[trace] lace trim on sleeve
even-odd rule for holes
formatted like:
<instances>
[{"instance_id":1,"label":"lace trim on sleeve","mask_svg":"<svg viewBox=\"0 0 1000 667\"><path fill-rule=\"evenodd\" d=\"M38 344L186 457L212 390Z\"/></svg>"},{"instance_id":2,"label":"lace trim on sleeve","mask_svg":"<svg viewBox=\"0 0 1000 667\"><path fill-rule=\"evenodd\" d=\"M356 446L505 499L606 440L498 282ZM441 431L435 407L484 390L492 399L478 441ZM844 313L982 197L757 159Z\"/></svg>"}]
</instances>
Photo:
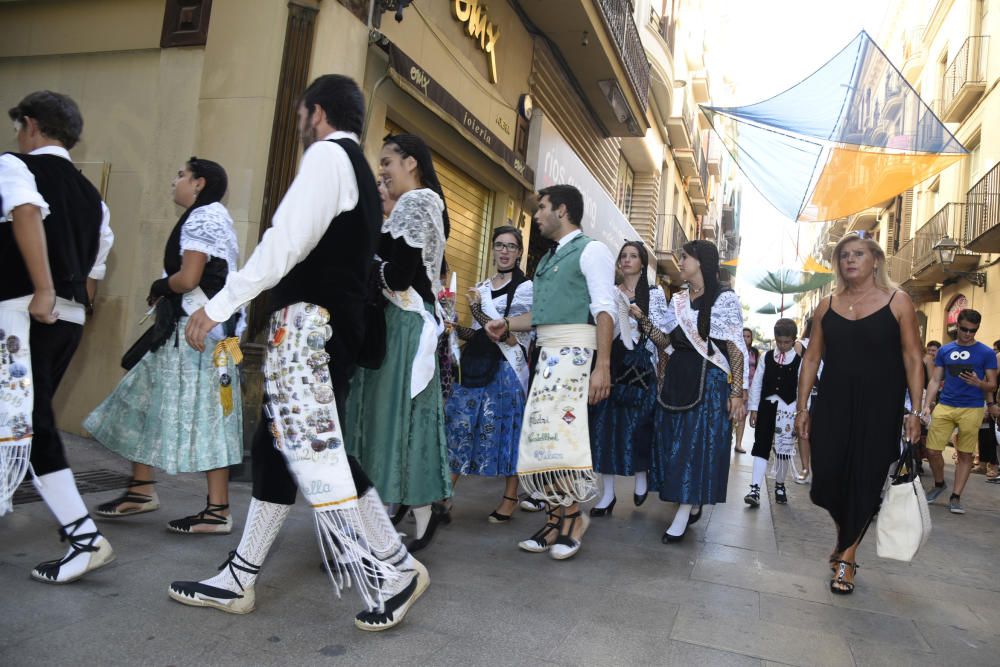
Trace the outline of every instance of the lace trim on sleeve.
<instances>
[{"instance_id":1,"label":"lace trim on sleeve","mask_svg":"<svg viewBox=\"0 0 1000 667\"><path fill-rule=\"evenodd\" d=\"M638 319L638 323L641 333L656 346L659 350L665 350L670 343L669 337L657 327L653 323L647 316L642 316Z\"/></svg>"},{"instance_id":2,"label":"lace trim on sleeve","mask_svg":"<svg viewBox=\"0 0 1000 667\"><path fill-rule=\"evenodd\" d=\"M402 237L408 246L421 250L424 269L435 294L441 291L440 270L446 241L444 233L443 216L444 204L439 196L430 189L420 188L405 193L400 197L388 219L383 223L382 232L388 233L395 239Z\"/></svg>"},{"instance_id":3,"label":"lace trim on sleeve","mask_svg":"<svg viewBox=\"0 0 1000 667\"><path fill-rule=\"evenodd\" d=\"M215 203L199 207L191 212L181 229L180 242L180 252L190 251L201 252L212 257L222 258L227 262L230 272L238 269L239 248L232 219L223 205L215 201Z\"/></svg>"},{"instance_id":4,"label":"lace trim on sleeve","mask_svg":"<svg viewBox=\"0 0 1000 667\"><path fill-rule=\"evenodd\" d=\"M476 322L483 328L491 319L483 312L481 304L477 303L473 303L470 307L471 314Z\"/></svg>"},{"instance_id":5,"label":"lace trim on sleeve","mask_svg":"<svg viewBox=\"0 0 1000 667\"><path fill-rule=\"evenodd\" d=\"M464 341L468 341L473 339L476 330L472 328L456 324L453 326L454 330L459 338Z\"/></svg>"}]
</instances>

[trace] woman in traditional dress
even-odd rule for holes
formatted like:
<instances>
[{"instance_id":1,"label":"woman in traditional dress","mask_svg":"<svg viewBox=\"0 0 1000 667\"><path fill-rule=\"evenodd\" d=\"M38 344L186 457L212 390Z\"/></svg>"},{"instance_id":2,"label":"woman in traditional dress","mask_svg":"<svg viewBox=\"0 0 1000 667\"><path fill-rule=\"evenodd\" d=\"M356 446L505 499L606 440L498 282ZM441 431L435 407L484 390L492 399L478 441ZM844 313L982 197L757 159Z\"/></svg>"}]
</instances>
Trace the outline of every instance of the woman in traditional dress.
<instances>
[{"instance_id":1,"label":"woman in traditional dress","mask_svg":"<svg viewBox=\"0 0 1000 667\"><path fill-rule=\"evenodd\" d=\"M744 341L748 352L748 384L752 385L760 355L760 351L753 345L753 331L746 326L743 330ZM737 423L735 430L735 437L734 452L741 454L746 453L746 451L742 446L746 423L746 417ZM749 408L748 401L748 397L745 402Z\"/></svg>"},{"instance_id":2,"label":"woman in traditional dress","mask_svg":"<svg viewBox=\"0 0 1000 667\"><path fill-rule=\"evenodd\" d=\"M379 173L389 198L397 202L382 227L375 269L388 302L385 308L386 337L384 361L379 369L359 368L351 381L345 420L346 441L350 450L370 476L384 502L412 507L417 524L416 537L408 546L411 552L427 547L442 516L432 510L431 503L450 496L451 490L447 460L442 393L436 349L443 326L436 296L441 291L440 270L449 227L446 206L429 150L421 138L406 133L386 137L379 163Z\"/></svg>"},{"instance_id":3,"label":"woman in traditional dress","mask_svg":"<svg viewBox=\"0 0 1000 667\"><path fill-rule=\"evenodd\" d=\"M837 530L836 544L829 560L834 576L830 583L831 593L850 594L855 588L856 550L880 503L883 486L891 465L900 457L900 428L911 443L920 439L920 419L917 411L904 412L904 398L907 388L910 396L923 396L924 378L923 356L914 307L907 293L897 290L888 277L886 257L877 242L852 234L844 236L832 252L837 283L833 295L819 304L814 315L812 335L801 364L798 391L797 428L800 438L811 438L812 483L810 495L813 502L829 511ZM822 390L814 399L810 411L805 408L823 361Z\"/></svg>"},{"instance_id":4,"label":"woman in traditional dress","mask_svg":"<svg viewBox=\"0 0 1000 667\"><path fill-rule=\"evenodd\" d=\"M663 543L679 542L684 537L687 527L701 517L701 506L725 502L729 469L732 424L745 416L744 392L747 388L745 373L746 348L742 333L743 325L741 304L734 292L719 285L719 252L711 241L698 240L684 244L678 256L681 276L688 288L674 295L667 309L664 331L668 332L673 349L658 403L655 421L656 434L653 448L651 485L664 501L680 503L674 518L662 537Z\"/></svg>"},{"instance_id":5,"label":"woman in traditional dress","mask_svg":"<svg viewBox=\"0 0 1000 667\"><path fill-rule=\"evenodd\" d=\"M446 426L453 486L462 474L506 478L502 502L488 517L490 523L509 522L517 505L518 476L516 470L520 435L529 376L528 351L532 336L531 332L512 333L504 340L494 343L481 327L492 319L515 316L531 311L532 282L526 278L519 265L523 249L522 233L513 226L500 226L493 231L492 239L495 274L468 291L473 320L471 328L456 325L457 336L466 342L461 357L459 380L445 406Z\"/></svg>"},{"instance_id":6,"label":"woman in traditional dress","mask_svg":"<svg viewBox=\"0 0 1000 667\"><path fill-rule=\"evenodd\" d=\"M126 492L118 498L98 506L95 513L108 519L158 510L160 502L153 486L155 467L170 473L206 471L208 486L207 506L200 513L168 522L168 530L180 533L229 533L232 527L228 495L229 466L242 462L243 453L241 404L236 335L243 329L240 313L210 332L211 343L202 353L185 344L182 333L188 317L224 286L228 273L238 268L239 249L232 219L221 200L227 189L226 171L214 161L191 157L173 181L173 201L185 209L168 238L164 254L164 276L152 283L146 302L156 310L156 323L150 335L157 340L127 373L109 396L86 418L83 425L101 444L132 462L132 478Z\"/></svg>"},{"instance_id":7,"label":"woman in traditional dress","mask_svg":"<svg viewBox=\"0 0 1000 667\"><path fill-rule=\"evenodd\" d=\"M641 242L629 241L622 246L617 259L617 269L622 278L617 290L618 314L611 354L612 395L590 408L589 424L591 449L594 470L602 475L603 495L590 511L590 517L611 516L616 502L614 475L635 477L634 506L641 506L648 496L647 473L649 467L658 380L657 374L659 351L640 323L647 322L645 330L657 329L666 323L667 300L661 287L651 287L648 282L648 252Z\"/></svg>"}]
</instances>

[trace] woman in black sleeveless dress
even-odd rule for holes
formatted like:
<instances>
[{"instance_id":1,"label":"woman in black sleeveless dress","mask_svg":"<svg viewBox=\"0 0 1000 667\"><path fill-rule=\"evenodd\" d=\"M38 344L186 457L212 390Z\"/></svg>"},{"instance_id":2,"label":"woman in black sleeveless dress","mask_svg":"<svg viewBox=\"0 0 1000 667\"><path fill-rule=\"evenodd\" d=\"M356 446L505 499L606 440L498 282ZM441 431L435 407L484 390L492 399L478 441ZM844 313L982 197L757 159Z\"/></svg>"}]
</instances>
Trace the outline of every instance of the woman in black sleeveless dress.
<instances>
[{"instance_id":1,"label":"woman in black sleeveless dress","mask_svg":"<svg viewBox=\"0 0 1000 667\"><path fill-rule=\"evenodd\" d=\"M888 281L885 254L874 241L849 234L839 242L833 253L838 284L833 295L819 304L814 319L813 336L803 359L798 390L799 411L795 421L801 438L811 438L813 479L810 497L815 504L828 510L837 527L837 544L829 560L835 575L830 585L832 593L849 594L854 590L855 551L879 506L882 489L890 466L900 455L900 431L904 425L906 438L916 442L921 432L918 413L904 413L905 390L918 397L922 395L924 369L914 306L906 294L898 290ZM815 398L810 415L805 409L821 359L824 364L822 392Z\"/></svg>"}]
</instances>

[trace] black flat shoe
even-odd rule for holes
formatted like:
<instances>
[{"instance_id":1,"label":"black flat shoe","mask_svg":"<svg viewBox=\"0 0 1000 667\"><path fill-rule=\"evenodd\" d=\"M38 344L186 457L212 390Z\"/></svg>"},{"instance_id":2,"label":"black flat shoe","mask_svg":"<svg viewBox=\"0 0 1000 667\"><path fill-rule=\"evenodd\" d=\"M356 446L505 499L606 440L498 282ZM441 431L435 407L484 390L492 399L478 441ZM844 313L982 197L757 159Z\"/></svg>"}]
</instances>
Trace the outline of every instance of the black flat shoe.
<instances>
[{"instance_id":1,"label":"black flat shoe","mask_svg":"<svg viewBox=\"0 0 1000 667\"><path fill-rule=\"evenodd\" d=\"M496 524L509 522L512 518L512 514L503 514L497 511L493 511L487 518L488 522ZM505 496L504 494L503 499L508 500L517 504L518 498ZM450 523L450 516L449 514L448 522Z\"/></svg>"},{"instance_id":2,"label":"black flat shoe","mask_svg":"<svg viewBox=\"0 0 1000 667\"><path fill-rule=\"evenodd\" d=\"M391 521L394 526L399 524L405 517L411 506L404 504L400 504L395 514L391 517Z\"/></svg>"},{"instance_id":3,"label":"black flat shoe","mask_svg":"<svg viewBox=\"0 0 1000 667\"><path fill-rule=\"evenodd\" d=\"M409 553L415 553L427 547L431 542L439 524L444 522L442 513L433 510L432 505L432 514L424 534L420 537L410 541L406 546Z\"/></svg>"},{"instance_id":4,"label":"black flat shoe","mask_svg":"<svg viewBox=\"0 0 1000 667\"><path fill-rule=\"evenodd\" d=\"M644 504L648 496L648 491L642 495L634 494L633 498L635 507L638 507Z\"/></svg>"},{"instance_id":5,"label":"black flat shoe","mask_svg":"<svg viewBox=\"0 0 1000 667\"><path fill-rule=\"evenodd\" d=\"M615 496L607 507L603 508L599 508L595 507L590 509L589 514L592 517L598 517L611 516L617 500Z\"/></svg>"},{"instance_id":6,"label":"black flat shoe","mask_svg":"<svg viewBox=\"0 0 1000 667\"><path fill-rule=\"evenodd\" d=\"M685 531L680 535L676 536L672 535L665 531L660 541L664 544L676 543L682 541L686 535L687 527L685 527Z\"/></svg>"},{"instance_id":7,"label":"black flat shoe","mask_svg":"<svg viewBox=\"0 0 1000 667\"><path fill-rule=\"evenodd\" d=\"M700 505L697 514L692 511L689 515L689 517L687 525L690 526L698 522L703 514L702 510Z\"/></svg>"}]
</instances>

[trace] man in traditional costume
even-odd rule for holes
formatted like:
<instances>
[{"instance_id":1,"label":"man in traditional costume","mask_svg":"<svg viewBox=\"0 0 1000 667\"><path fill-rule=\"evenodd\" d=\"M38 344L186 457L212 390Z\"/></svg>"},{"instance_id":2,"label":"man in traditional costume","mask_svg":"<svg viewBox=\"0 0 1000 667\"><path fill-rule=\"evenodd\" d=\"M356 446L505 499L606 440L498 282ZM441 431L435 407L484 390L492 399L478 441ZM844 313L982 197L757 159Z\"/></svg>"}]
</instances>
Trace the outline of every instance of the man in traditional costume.
<instances>
[{"instance_id":1,"label":"man in traditional costume","mask_svg":"<svg viewBox=\"0 0 1000 667\"><path fill-rule=\"evenodd\" d=\"M169 586L169 597L187 605L212 607L231 613L251 613L255 605L254 582L299 489L313 509L322 552L337 593L352 578L368 608L356 616L355 625L362 630L381 631L399 623L430 582L425 568L409 554L393 527L375 488L356 461L346 454L339 417L364 335L364 304L375 245L383 221L375 179L359 145L365 110L363 93L353 80L337 74L317 78L305 91L298 107L299 133L305 149L298 173L275 213L272 224L243 269L229 274L225 288L190 318L185 333L188 343L200 350L209 331L258 294L270 287L268 345L265 363L264 413L253 443L253 495L242 539L215 577L198 582L176 581Z\"/></svg>"},{"instance_id":2,"label":"man in traditional costume","mask_svg":"<svg viewBox=\"0 0 1000 667\"><path fill-rule=\"evenodd\" d=\"M587 407L607 398L611 389L610 359L616 309L613 256L606 246L584 235L580 227L584 210L582 194L570 185L555 185L539 191L539 207L535 217L542 235L556 245L539 261L534 277L534 300L531 313L493 320L485 327L494 341L508 336L511 331L526 331L535 326L540 353L526 405L519 446L517 472L525 489L548 502L548 520L539 531L517 545L523 550L536 553L549 552L552 558L563 561L577 554L590 519L580 512L579 503L596 495L596 480L592 466Z\"/></svg>"},{"instance_id":3,"label":"man in traditional costume","mask_svg":"<svg viewBox=\"0 0 1000 667\"><path fill-rule=\"evenodd\" d=\"M20 153L0 155L0 357L0 516L11 508L11 497L28 469L29 453L34 486L61 525L60 537L70 545L65 557L36 565L30 576L41 582L66 584L114 560L114 551L89 516L66 459L64 447L55 423L52 399L82 337L87 310L93 298L97 280L104 279L106 258L115 239L108 223L110 215L97 190L72 163L68 150L74 147L82 134L83 120L76 103L70 97L46 90L30 94L8 112L15 125Z\"/></svg>"}]
</instances>

